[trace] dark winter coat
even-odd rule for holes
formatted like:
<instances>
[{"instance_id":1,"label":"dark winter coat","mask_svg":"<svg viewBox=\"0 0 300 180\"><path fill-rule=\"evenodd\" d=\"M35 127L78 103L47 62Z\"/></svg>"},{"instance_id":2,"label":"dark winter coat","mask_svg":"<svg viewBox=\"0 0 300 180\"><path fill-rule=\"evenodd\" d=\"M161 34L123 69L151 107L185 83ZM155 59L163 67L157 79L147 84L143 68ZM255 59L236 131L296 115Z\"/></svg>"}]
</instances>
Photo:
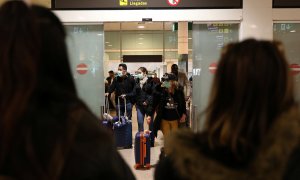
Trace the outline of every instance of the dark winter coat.
<instances>
[{"instance_id":1,"label":"dark winter coat","mask_svg":"<svg viewBox=\"0 0 300 180\"><path fill-rule=\"evenodd\" d=\"M158 98L159 99L154 101L158 101L158 104L156 110L157 110L157 114L154 120L154 134L157 138L157 131L160 130L161 130L161 122L163 114L164 107L166 106L167 102L168 93L166 89L162 89L160 94L156 93L154 98ZM182 117L183 114L186 114L186 108L185 97L183 91L180 89L175 89L174 94L174 100L177 104L177 111L179 118Z\"/></svg>"},{"instance_id":2,"label":"dark winter coat","mask_svg":"<svg viewBox=\"0 0 300 180\"><path fill-rule=\"evenodd\" d=\"M126 96L127 103L132 102L130 103L134 103L134 97L132 96L132 92L134 88L135 84L135 81L133 77L129 74L125 75L127 76L119 77L115 77L112 83L109 87L108 92L109 93L115 92L115 103L118 104L118 97L123 94L127 95ZM121 104L123 104L123 100L124 99L120 98Z\"/></svg>"},{"instance_id":3,"label":"dark winter coat","mask_svg":"<svg viewBox=\"0 0 300 180\"><path fill-rule=\"evenodd\" d=\"M300 178L300 144L293 152L290 157L287 165L286 170L284 175L283 180L299 180Z\"/></svg>"},{"instance_id":4,"label":"dark winter coat","mask_svg":"<svg viewBox=\"0 0 300 180\"><path fill-rule=\"evenodd\" d=\"M166 139L165 146L165 150L167 157L158 163L155 175L155 180L166 179L211 180L281 180L287 170L287 164L293 151L299 142L300 136L300 114L297 108L292 108L289 112L285 113L273 124L268 133L264 138L257 152L246 166L240 166L226 157L219 155L222 154L226 154L226 152L213 153L209 153L207 146L201 143L201 134L195 134L190 131L179 131L174 133ZM300 177L298 172L297 176Z\"/></svg>"},{"instance_id":5,"label":"dark winter coat","mask_svg":"<svg viewBox=\"0 0 300 180\"><path fill-rule=\"evenodd\" d=\"M87 112L82 114L82 118L78 125L79 128L77 134L74 147L71 150L63 175L61 179L66 180L80 180L87 179L92 180L107 179L116 180L116 179L123 180L125 179L130 180L136 179L135 178L129 167L117 151L114 142L113 138L110 132L108 132L99 125L99 120L91 114Z\"/></svg>"},{"instance_id":6,"label":"dark winter coat","mask_svg":"<svg viewBox=\"0 0 300 180\"><path fill-rule=\"evenodd\" d=\"M74 115L77 122L72 122L74 124L74 138L73 138L63 166L62 172L59 176L61 180L98 180L102 179L119 180L133 180L135 179L130 169L118 152L114 144L112 135L100 125L100 121L90 112L83 108L79 108ZM51 109L46 106L50 107L54 104L47 103L44 107L39 107L39 111L30 117L32 118L24 118L23 124L19 126L26 126L26 123L30 127L32 139L38 157L40 168L45 168L50 161L54 146L61 138L66 130L64 121L68 121L68 117L66 115L66 111L69 103L62 102L60 103L55 103L56 108ZM25 161L27 157L24 153L24 148L18 148L14 154L18 154L16 159L25 172L31 173L30 164ZM10 167L10 164L8 163L5 170L0 171L0 174L6 176L18 179L25 179L23 178L19 178L18 172L15 172L16 167ZM46 96L44 100L47 102ZM16 146L18 146L18 142L16 142ZM33 180L36 178L29 178Z\"/></svg>"},{"instance_id":7,"label":"dark winter coat","mask_svg":"<svg viewBox=\"0 0 300 180\"><path fill-rule=\"evenodd\" d=\"M137 78L136 82L132 95L134 97L136 104L137 107L143 110L148 115L152 116L154 113L153 96L153 92L155 88L156 84L150 76L141 88L140 84L140 80L138 79ZM144 102L148 103L147 104L147 106L143 105Z\"/></svg>"}]
</instances>

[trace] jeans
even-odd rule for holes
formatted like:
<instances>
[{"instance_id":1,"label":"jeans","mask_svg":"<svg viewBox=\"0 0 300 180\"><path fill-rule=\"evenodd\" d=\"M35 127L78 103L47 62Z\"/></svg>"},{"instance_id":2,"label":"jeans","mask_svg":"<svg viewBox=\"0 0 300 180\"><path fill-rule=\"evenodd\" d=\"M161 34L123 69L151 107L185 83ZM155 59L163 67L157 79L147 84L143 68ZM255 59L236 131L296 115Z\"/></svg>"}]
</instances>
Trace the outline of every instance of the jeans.
<instances>
[{"instance_id":1,"label":"jeans","mask_svg":"<svg viewBox=\"0 0 300 180\"><path fill-rule=\"evenodd\" d=\"M117 115L120 116L124 116L125 110L125 105L123 104L121 105L117 104L116 107ZM126 106L127 116L129 120L132 120L132 105L131 103L127 103ZM119 112L119 108L120 110L120 115Z\"/></svg>"},{"instance_id":2,"label":"jeans","mask_svg":"<svg viewBox=\"0 0 300 180\"><path fill-rule=\"evenodd\" d=\"M146 113L145 115L145 111L144 109L137 106L136 107L137 114L138 130L139 132L144 131L144 120ZM154 140L155 136L154 138L153 125L153 118L154 118L152 114L151 119L149 126L149 130L151 131L150 135L151 141L151 147L154 147Z\"/></svg>"}]
</instances>

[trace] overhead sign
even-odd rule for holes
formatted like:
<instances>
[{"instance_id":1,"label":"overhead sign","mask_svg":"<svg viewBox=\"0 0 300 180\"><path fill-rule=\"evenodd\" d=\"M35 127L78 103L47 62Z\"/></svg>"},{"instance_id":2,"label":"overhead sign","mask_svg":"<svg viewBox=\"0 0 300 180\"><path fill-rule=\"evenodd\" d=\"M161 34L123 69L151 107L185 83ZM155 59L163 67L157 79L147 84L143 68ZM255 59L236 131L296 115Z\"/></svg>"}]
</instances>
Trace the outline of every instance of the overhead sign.
<instances>
[{"instance_id":1,"label":"overhead sign","mask_svg":"<svg viewBox=\"0 0 300 180\"><path fill-rule=\"evenodd\" d=\"M163 59L162 55L123 55L123 62L162 62L163 60Z\"/></svg>"},{"instance_id":2,"label":"overhead sign","mask_svg":"<svg viewBox=\"0 0 300 180\"><path fill-rule=\"evenodd\" d=\"M217 69L217 63L213 62L215 63L211 63L209 67L209 72L210 70L211 74L215 74Z\"/></svg>"},{"instance_id":3,"label":"overhead sign","mask_svg":"<svg viewBox=\"0 0 300 180\"><path fill-rule=\"evenodd\" d=\"M290 64L289 69L290 67L291 73L291 74L295 76L299 74L300 72L300 65L298 64Z\"/></svg>"},{"instance_id":4,"label":"overhead sign","mask_svg":"<svg viewBox=\"0 0 300 180\"><path fill-rule=\"evenodd\" d=\"M209 8L212 9L235 8L242 8L242 0L52 0L52 8L55 9L205 9Z\"/></svg>"},{"instance_id":5,"label":"overhead sign","mask_svg":"<svg viewBox=\"0 0 300 180\"><path fill-rule=\"evenodd\" d=\"M82 63L80 64L78 64L76 68L76 70L79 74L83 75L87 73L88 69L88 66L86 64Z\"/></svg>"},{"instance_id":6,"label":"overhead sign","mask_svg":"<svg viewBox=\"0 0 300 180\"><path fill-rule=\"evenodd\" d=\"M177 6L179 4L180 0L167 0L168 4L171 6Z\"/></svg>"},{"instance_id":7,"label":"overhead sign","mask_svg":"<svg viewBox=\"0 0 300 180\"><path fill-rule=\"evenodd\" d=\"M273 0L273 8L299 8L300 6L300 1L298 0Z\"/></svg>"}]
</instances>

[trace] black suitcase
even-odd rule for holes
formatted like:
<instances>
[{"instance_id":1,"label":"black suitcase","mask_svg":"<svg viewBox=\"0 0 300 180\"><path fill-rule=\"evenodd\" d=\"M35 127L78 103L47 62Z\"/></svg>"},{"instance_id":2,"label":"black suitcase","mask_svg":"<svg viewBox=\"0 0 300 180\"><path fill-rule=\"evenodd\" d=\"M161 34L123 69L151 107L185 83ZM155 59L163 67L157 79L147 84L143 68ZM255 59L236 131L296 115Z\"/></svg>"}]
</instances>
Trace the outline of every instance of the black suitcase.
<instances>
[{"instance_id":1,"label":"black suitcase","mask_svg":"<svg viewBox=\"0 0 300 180\"><path fill-rule=\"evenodd\" d=\"M120 107L119 110L118 117L118 121L113 123L113 130L115 138L116 146L119 148L132 148L132 124L131 120L129 120L127 116L126 105L126 98L124 102L125 104L125 111L124 116L121 116L120 113ZM118 97L118 104L120 104L120 97Z\"/></svg>"}]
</instances>

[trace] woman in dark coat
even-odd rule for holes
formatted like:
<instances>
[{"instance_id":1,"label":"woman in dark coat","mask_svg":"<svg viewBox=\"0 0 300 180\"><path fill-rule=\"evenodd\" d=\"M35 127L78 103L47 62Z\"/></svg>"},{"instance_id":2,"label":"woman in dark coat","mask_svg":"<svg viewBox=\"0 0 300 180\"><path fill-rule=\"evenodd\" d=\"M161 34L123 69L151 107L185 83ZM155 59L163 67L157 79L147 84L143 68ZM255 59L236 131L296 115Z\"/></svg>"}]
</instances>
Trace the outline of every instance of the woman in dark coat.
<instances>
[{"instance_id":1,"label":"woman in dark coat","mask_svg":"<svg viewBox=\"0 0 300 180\"><path fill-rule=\"evenodd\" d=\"M165 152L167 156L158 163L155 173L155 180L165 179L224 180L280 180L284 176L289 158L291 154L299 142L300 136L300 118L299 107L294 98L293 85L287 62L282 51L282 47L277 42L261 41L251 39L228 45L223 51L213 83L209 103L204 115L206 119L203 132L193 133L187 130L172 134L165 142Z\"/></svg>"},{"instance_id":2,"label":"woman in dark coat","mask_svg":"<svg viewBox=\"0 0 300 180\"><path fill-rule=\"evenodd\" d=\"M111 136L105 129L101 128L99 121L90 111L77 95L69 66L66 49L64 28L56 16L48 9L35 6L30 8L22 1L7 1L0 9L0 92L0 175L20 180L55 180L62 179L66 180L95 179L135 179L129 168L116 150Z\"/></svg>"},{"instance_id":3,"label":"woman in dark coat","mask_svg":"<svg viewBox=\"0 0 300 180\"><path fill-rule=\"evenodd\" d=\"M154 103L156 108L157 114L154 121L154 134L157 138L157 131L161 129L165 138L170 132L178 129L179 123L184 123L186 119L186 106L184 93L182 89L180 88L178 83L174 74L170 73L164 75L162 79L163 79L163 84L162 82L161 87L156 87L160 89L154 92Z\"/></svg>"},{"instance_id":4,"label":"woman in dark coat","mask_svg":"<svg viewBox=\"0 0 300 180\"><path fill-rule=\"evenodd\" d=\"M144 131L144 119L146 118L147 121L149 125L149 130L152 132L150 133L151 139L151 147L154 147L154 143L153 122L153 116L154 112L153 103L153 92L156 85L156 83L154 82L152 77L148 77L148 72L146 68L145 67L141 67L137 70L136 75L136 82L132 95L135 98L137 115L138 126L138 130L139 132Z\"/></svg>"}]
</instances>

